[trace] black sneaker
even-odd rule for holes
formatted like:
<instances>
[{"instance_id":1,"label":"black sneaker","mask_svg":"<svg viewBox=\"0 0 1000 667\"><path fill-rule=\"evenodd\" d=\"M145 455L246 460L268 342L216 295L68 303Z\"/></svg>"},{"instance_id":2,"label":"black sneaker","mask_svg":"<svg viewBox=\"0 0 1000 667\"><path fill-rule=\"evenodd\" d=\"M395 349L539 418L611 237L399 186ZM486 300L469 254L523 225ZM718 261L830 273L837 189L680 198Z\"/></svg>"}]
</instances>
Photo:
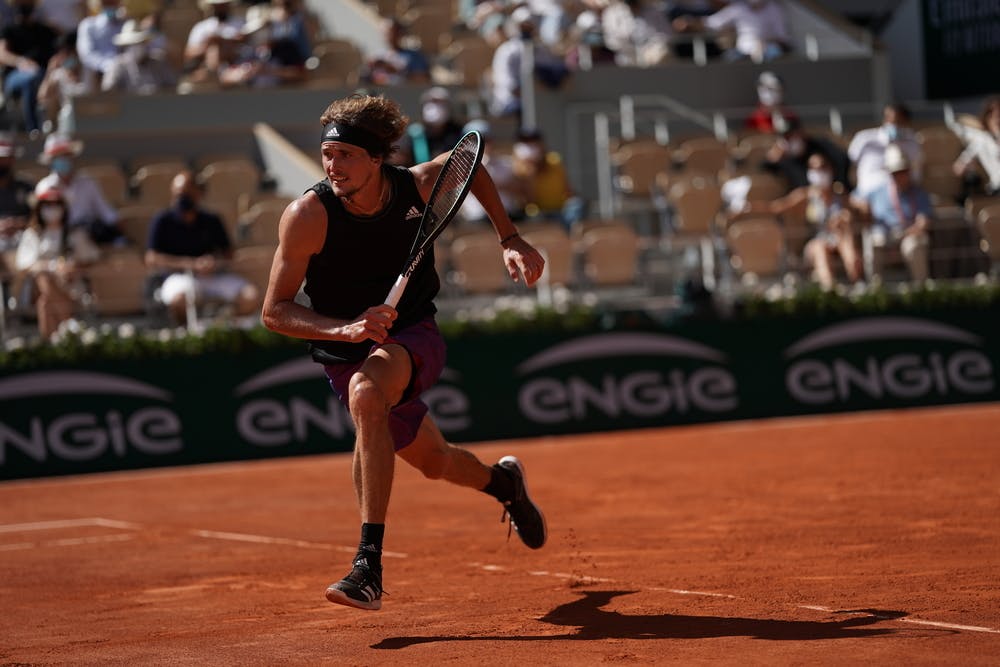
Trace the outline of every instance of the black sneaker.
<instances>
[{"instance_id":1,"label":"black sneaker","mask_svg":"<svg viewBox=\"0 0 1000 667\"><path fill-rule=\"evenodd\" d=\"M379 610L381 606L381 598L383 593L381 568L377 571L371 567L363 556L359 556L354 562L352 572L338 582L330 585L326 591L326 598L330 602L367 610Z\"/></svg>"},{"instance_id":2,"label":"black sneaker","mask_svg":"<svg viewBox=\"0 0 1000 667\"><path fill-rule=\"evenodd\" d=\"M539 509L531 500L526 489L524 468L521 462L515 456L505 456L495 465L509 473L514 483L514 493L512 499L503 503L505 511L501 521L508 516L512 526L526 546L533 549L542 548L547 538L547 530L544 517Z\"/></svg>"}]
</instances>

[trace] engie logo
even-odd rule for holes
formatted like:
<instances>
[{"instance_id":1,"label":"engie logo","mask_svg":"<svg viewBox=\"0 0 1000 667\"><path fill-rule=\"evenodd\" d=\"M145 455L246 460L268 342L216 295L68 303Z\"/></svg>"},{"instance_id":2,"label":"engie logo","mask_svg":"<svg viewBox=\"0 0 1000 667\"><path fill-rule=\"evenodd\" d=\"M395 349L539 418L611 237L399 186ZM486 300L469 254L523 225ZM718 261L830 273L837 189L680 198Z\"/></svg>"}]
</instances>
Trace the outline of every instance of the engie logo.
<instances>
[{"instance_id":1,"label":"engie logo","mask_svg":"<svg viewBox=\"0 0 1000 667\"><path fill-rule=\"evenodd\" d=\"M520 389L518 399L521 412L535 423L554 424L589 419L596 415L613 418L628 417L655 418L671 412L681 414L694 411L720 413L732 411L738 407L737 383L730 371L722 366L727 361L725 353L693 341L665 334L612 333L588 336L554 346L529 358L517 367L518 374L524 376L559 367L566 367L557 377L554 373L528 380ZM625 359L630 357L638 358L630 365Z\"/></svg>"},{"instance_id":2,"label":"engie logo","mask_svg":"<svg viewBox=\"0 0 1000 667\"><path fill-rule=\"evenodd\" d=\"M98 410L79 409L50 418L44 417L46 403L37 399L58 396L73 396L79 399L74 405L94 404L94 396L116 397L116 404L124 403L123 399L141 399L169 404L174 398L169 392L135 379L102 373L75 371L54 371L23 374L0 380L0 401L6 408L0 426L0 465L7 463L9 450L15 450L35 462L45 462L50 456L73 462L94 460L110 452L119 457L125 457L130 448L148 455L164 455L182 450L181 420L173 410L161 405L140 407L132 411L122 409ZM17 410L11 404L18 400L24 406Z\"/></svg>"},{"instance_id":3,"label":"engie logo","mask_svg":"<svg viewBox=\"0 0 1000 667\"><path fill-rule=\"evenodd\" d=\"M982 340L979 336L956 327L924 319L900 317L878 317L856 320L823 328L803 338L785 350L784 357L792 361L785 371L785 383L790 395L800 403L811 405L846 403L860 397L871 399L917 399L933 394L944 396L956 394L971 395L989 394L995 389L995 372L991 361L982 351ZM863 343L861 348L849 349Z\"/></svg>"},{"instance_id":4,"label":"engie logo","mask_svg":"<svg viewBox=\"0 0 1000 667\"><path fill-rule=\"evenodd\" d=\"M323 394L323 403L321 407L292 391L292 395L282 401L274 397L276 388L304 381L320 386L326 379L322 366L307 357L279 364L248 379L236 388L235 394L239 399L264 391L267 395L247 400L239 406L236 415L236 428L242 438L256 446L282 446L309 440L311 434L317 432L326 437L340 439L353 438L354 424L348 412L328 385ZM469 398L457 387L442 383L425 392L422 396L442 431L447 433L469 428ZM458 373L445 369L441 380L455 382L460 378Z\"/></svg>"}]
</instances>

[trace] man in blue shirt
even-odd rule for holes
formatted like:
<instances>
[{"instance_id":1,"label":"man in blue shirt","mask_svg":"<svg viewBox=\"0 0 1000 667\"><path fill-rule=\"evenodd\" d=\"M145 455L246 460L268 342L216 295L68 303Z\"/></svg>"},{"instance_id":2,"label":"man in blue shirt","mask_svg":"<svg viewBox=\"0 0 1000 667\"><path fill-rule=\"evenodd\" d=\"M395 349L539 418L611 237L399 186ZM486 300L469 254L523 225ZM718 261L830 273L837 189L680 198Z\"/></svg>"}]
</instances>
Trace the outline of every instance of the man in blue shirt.
<instances>
[{"instance_id":1,"label":"man in blue shirt","mask_svg":"<svg viewBox=\"0 0 1000 667\"><path fill-rule=\"evenodd\" d=\"M897 144L890 144L885 150L884 166L891 179L862 198L855 198L854 203L871 221L871 226L867 233L866 254L871 255L875 261L874 273L880 274L884 250L897 248L908 268L912 280L919 283L925 281L929 275L929 242L928 232L933 215L933 208L928 195L912 178L909 161L904 151Z\"/></svg>"}]
</instances>

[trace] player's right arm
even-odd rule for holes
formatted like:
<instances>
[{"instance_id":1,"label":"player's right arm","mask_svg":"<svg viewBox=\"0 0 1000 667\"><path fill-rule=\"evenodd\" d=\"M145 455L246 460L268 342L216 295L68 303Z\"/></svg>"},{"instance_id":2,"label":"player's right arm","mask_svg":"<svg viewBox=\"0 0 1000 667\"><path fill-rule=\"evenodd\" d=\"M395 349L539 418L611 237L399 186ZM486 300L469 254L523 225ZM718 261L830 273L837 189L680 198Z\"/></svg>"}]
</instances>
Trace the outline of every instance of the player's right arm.
<instances>
[{"instance_id":1,"label":"player's right arm","mask_svg":"<svg viewBox=\"0 0 1000 667\"><path fill-rule=\"evenodd\" d=\"M321 250L324 244L327 230L326 210L315 193L309 192L291 203L284 212L279 223L279 244L273 260L262 311L262 321L268 329L288 336L305 339L359 342L370 339L380 343L384 341L396 315L396 310L383 304L373 306L352 320L343 320L324 316L294 301L305 276L310 258ZM330 285L331 290L345 287Z\"/></svg>"}]
</instances>

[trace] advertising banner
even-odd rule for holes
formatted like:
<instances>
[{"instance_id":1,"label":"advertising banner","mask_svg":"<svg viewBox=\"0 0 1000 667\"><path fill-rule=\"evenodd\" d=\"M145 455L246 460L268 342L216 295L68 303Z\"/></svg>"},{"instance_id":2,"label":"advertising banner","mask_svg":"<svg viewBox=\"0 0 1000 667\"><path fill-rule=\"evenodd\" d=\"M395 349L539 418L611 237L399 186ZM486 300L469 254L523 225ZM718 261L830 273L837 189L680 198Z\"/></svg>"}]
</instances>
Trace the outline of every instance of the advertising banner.
<instances>
[{"instance_id":1,"label":"advertising banner","mask_svg":"<svg viewBox=\"0 0 1000 667\"><path fill-rule=\"evenodd\" d=\"M447 438L460 442L667 426L731 420L1000 400L1000 328L997 316L977 311L940 318L920 315L885 315L837 320L791 320L688 324L667 330L590 332L568 337L551 334L507 334L451 341L447 366L439 383L422 396ZM353 447L352 419L330 390L323 369L299 349L263 349L253 354L118 361L16 372L0 377L0 479L347 451Z\"/></svg>"},{"instance_id":2,"label":"advertising banner","mask_svg":"<svg viewBox=\"0 0 1000 667\"><path fill-rule=\"evenodd\" d=\"M924 62L927 97L933 99L968 97L996 93L996 73L1000 67L1000 2L985 0L921 0L923 16Z\"/></svg>"}]
</instances>

